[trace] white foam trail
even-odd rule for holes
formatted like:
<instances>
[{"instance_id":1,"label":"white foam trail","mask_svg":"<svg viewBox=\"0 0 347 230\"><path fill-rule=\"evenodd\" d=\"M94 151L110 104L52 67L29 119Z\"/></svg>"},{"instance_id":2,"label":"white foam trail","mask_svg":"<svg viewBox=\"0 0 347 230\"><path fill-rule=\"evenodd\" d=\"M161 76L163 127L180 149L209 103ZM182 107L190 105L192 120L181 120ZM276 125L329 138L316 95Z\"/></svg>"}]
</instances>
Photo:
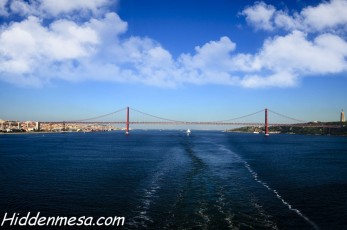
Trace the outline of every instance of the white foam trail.
<instances>
[{"instance_id":1,"label":"white foam trail","mask_svg":"<svg viewBox=\"0 0 347 230\"><path fill-rule=\"evenodd\" d=\"M129 225L130 226L137 229L140 228L147 228L149 223L153 223L153 220L149 212L153 203L155 203L158 197L157 193L161 188L160 184L164 177L168 169L168 167L161 167L161 171L158 170L153 176L151 180L148 184L149 185L147 188L143 188L141 193L143 194L142 198L140 200L140 205L137 206L136 210L134 210L135 215L130 222Z\"/></svg>"},{"instance_id":2,"label":"white foam trail","mask_svg":"<svg viewBox=\"0 0 347 230\"><path fill-rule=\"evenodd\" d=\"M151 204L153 203L155 198L157 197L156 194L159 189L160 189L159 182L161 179L164 173L162 172L155 175L155 176L151 182L149 188L145 188L143 191L143 195L144 194L141 206L139 207L141 211L140 210L140 215L139 217L148 221L149 220L151 221L150 217L148 217L142 214L147 214L147 212L150 208Z\"/></svg>"},{"instance_id":3,"label":"white foam trail","mask_svg":"<svg viewBox=\"0 0 347 230\"><path fill-rule=\"evenodd\" d=\"M299 215L301 217L315 229L319 230L318 229L320 228L317 225L301 212L297 209L292 207L287 201L285 201L277 191L273 189L264 182L259 179L257 173L252 169L248 163L244 161L244 164L245 166L252 175L256 181L262 185L270 191L274 193L279 200L281 200L281 202L289 208L289 210L293 211Z\"/></svg>"},{"instance_id":4,"label":"white foam trail","mask_svg":"<svg viewBox=\"0 0 347 230\"><path fill-rule=\"evenodd\" d=\"M219 196L218 200L217 198L217 202L216 206L219 212L226 216L225 217L224 220L225 220L228 226L228 229L240 230L238 229L240 228L234 225L234 220L235 214L231 213L230 210L225 208L226 205L227 207L227 199L224 194L224 190L223 187L220 187L218 192L217 193Z\"/></svg>"},{"instance_id":5,"label":"white foam trail","mask_svg":"<svg viewBox=\"0 0 347 230\"><path fill-rule=\"evenodd\" d=\"M219 212L225 216L224 220L225 220L228 225L228 229L233 229L237 230L242 226L237 226L237 222L236 224L234 220L235 216L228 208L224 207L230 205L227 205L227 200L224 195L224 189L221 185L218 192L217 193L219 196L215 206ZM229 154L229 158L227 159L224 158L224 161L228 163L244 163L245 161L238 155L229 149L224 145L215 143L215 142L206 141L207 143L215 145L218 152L223 152ZM257 218L258 223L261 224L266 224L264 225L268 228L266 229L271 229L278 230L278 228L276 224L270 220L271 218L270 216L266 215L265 211L261 208L261 206L257 204L252 202L252 203L257 210L259 214L263 219L261 219L261 220ZM248 228L253 228L250 224ZM254 218L249 216L249 220L250 219Z\"/></svg>"},{"instance_id":6,"label":"white foam trail","mask_svg":"<svg viewBox=\"0 0 347 230\"><path fill-rule=\"evenodd\" d=\"M317 225L306 216L297 209L292 207L293 206L286 201L285 201L277 191L273 189L264 182L259 179L258 178L258 174L251 168L249 164L238 155L236 154L232 151L228 149L224 146L223 145L219 145L219 149L222 150L227 151L233 154L237 160L243 162L245 166L251 174L255 180L256 181L262 185L270 191L274 193L279 200L281 200L281 202L289 208L289 210L293 211L299 215L301 217L315 229L318 230L319 228Z\"/></svg>"},{"instance_id":7,"label":"white foam trail","mask_svg":"<svg viewBox=\"0 0 347 230\"><path fill-rule=\"evenodd\" d=\"M198 217L199 216L203 219L203 223L200 223L199 228L202 229L208 229L208 227L210 220L209 216L205 213L207 210L206 204L204 203L200 203L200 207L197 213Z\"/></svg>"},{"instance_id":8,"label":"white foam trail","mask_svg":"<svg viewBox=\"0 0 347 230\"><path fill-rule=\"evenodd\" d=\"M171 161L175 162L179 161L176 159L169 158L158 166L156 170L155 169L150 181L144 185L140 192L142 195L139 200L139 204L133 212L134 216L128 224L130 226L133 228L138 229L140 228L143 229L148 227L148 224L153 223L153 217L151 217L151 207L157 202L158 196L158 192L160 191L162 183L165 178L166 174L174 167L177 165L172 165ZM171 154L172 158L180 154ZM171 150L175 152L175 149Z\"/></svg>"}]
</instances>

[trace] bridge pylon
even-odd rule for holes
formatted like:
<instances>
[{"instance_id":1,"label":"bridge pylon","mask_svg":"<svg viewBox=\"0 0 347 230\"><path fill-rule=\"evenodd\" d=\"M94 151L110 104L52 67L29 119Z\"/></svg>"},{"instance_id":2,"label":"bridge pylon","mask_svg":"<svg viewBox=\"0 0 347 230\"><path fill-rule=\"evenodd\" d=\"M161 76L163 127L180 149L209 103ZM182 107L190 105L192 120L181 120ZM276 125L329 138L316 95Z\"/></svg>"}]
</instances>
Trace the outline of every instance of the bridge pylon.
<instances>
[{"instance_id":1,"label":"bridge pylon","mask_svg":"<svg viewBox=\"0 0 347 230\"><path fill-rule=\"evenodd\" d=\"M269 136L268 121L268 110L269 109L265 108L265 136Z\"/></svg>"},{"instance_id":2,"label":"bridge pylon","mask_svg":"<svg viewBox=\"0 0 347 230\"><path fill-rule=\"evenodd\" d=\"M127 107L126 120L126 133L124 134L129 135L129 107Z\"/></svg>"}]
</instances>

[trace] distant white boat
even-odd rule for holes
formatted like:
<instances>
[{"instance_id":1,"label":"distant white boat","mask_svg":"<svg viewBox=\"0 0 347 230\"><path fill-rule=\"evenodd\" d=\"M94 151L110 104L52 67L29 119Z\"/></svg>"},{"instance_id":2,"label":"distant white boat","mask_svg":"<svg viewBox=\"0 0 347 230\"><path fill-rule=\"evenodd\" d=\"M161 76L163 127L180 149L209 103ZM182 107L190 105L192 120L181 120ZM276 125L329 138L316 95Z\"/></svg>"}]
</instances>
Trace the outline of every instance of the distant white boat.
<instances>
[{"instance_id":1,"label":"distant white boat","mask_svg":"<svg viewBox=\"0 0 347 230\"><path fill-rule=\"evenodd\" d=\"M257 131L252 132L255 134L259 134L259 132Z\"/></svg>"},{"instance_id":2,"label":"distant white boat","mask_svg":"<svg viewBox=\"0 0 347 230\"><path fill-rule=\"evenodd\" d=\"M187 129L186 134L187 132L187 136L189 136L191 133L190 129Z\"/></svg>"}]
</instances>

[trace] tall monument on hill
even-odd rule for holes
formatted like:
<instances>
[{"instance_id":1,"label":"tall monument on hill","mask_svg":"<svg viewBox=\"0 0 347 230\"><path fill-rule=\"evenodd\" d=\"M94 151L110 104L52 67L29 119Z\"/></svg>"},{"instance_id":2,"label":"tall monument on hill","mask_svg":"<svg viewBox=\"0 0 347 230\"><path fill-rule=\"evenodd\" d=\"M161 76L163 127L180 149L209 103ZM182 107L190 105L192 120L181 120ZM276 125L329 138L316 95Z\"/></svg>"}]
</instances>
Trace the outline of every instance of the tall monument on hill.
<instances>
[{"instance_id":1,"label":"tall monument on hill","mask_svg":"<svg viewBox=\"0 0 347 230\"><path fill-rule=\"evenodd\" d=\"M341 122L345 122L345 117L343 109L341 112L340 121Z\"/></svg>"}]
</instances>

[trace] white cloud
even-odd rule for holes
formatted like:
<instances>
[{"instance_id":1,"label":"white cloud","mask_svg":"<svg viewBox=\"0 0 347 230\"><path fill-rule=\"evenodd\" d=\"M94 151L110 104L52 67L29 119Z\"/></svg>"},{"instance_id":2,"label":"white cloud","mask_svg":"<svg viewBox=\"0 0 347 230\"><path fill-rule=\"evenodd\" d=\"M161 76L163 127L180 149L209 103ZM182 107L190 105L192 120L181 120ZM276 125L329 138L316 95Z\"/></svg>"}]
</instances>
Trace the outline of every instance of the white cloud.
<instances>
[{"instance_id":1,"label":"white cloud","mask_svg":"<svg viewBox=\"0 0 347 230\"><path fill-rule=\"evenodd\" d=\"M39 19L31 15L28 19L18 23L14 23L1 33L0 38L1 47L0 48L1 57L6 57L4 61L15 61L18 59L27 59L28 61L42 58L46 60L51 59L57 61L82 57L91 54L93 48L98 42L97 34L92 29L85 26L78 26L75 22L64 20L59 20L54 22L47 28L42 25Z\"/></svg>"},{"instance_id":2,"label":"white cloud","mask_svg":"<svg viewBox=\"0 0 347 230\"><path fill-rule=\"evenodd\" d=\"M48 27L43 26L40 20L37 17L31 16L22 22L14 23L7 27L2 29L0 33L0 72L2 76L5 75L13 76L13 74L21 75L26 79L28 75L34 75L38 78L48 78L49 76L38 74L48 65L52 65L57 62L70 61L74 59L79 59L93 55L99 43L99 39L97 33L91 28L84 25L80 26L71 21L63 20L59 20L54 22Z\"/></svg>"},{"instance_id":3,"label":"white cloud","mask_svg":"<svg viewBox=\"0 0 347 230\"><path fill-rule=\"evenodd\" d=\"M292 73L287 72L283 71L284 72L276 72L267 76L255 75L247 75L240 81L240 85L246 88L250 88L269 87L289 87L297 85L297 80L298 76Z\"/></svg>"},{"instance_id":4,"label":"white cloud","mask_svg":"<svg viewBox=\"0 0 347 230\"><path fill-rule=\"evenodd\" d=\"M47 0L33 0L29 1L19 0L0 0L0 15L7 16L8 13L17 14L23 16L28 16L49 17L49 18L54 17L66 16L71 17L79 17L88 16L89 14L96 15L101 15L107 11L106 7L112 4L118 3L117 1L107 0ZM5 5L8 4L10 12L6 11ZM2 10L6 13L1 14Z\"/></svg>"},{"instance_id":5,"label":"white cloud","mask_svg":"<svg viewBox=\"0 0 347 230\"><path fill-rule=\"evenodd\" d=\"M40 7L42 11L46 12L50 15L55 16L57 16L61 14L65 14L73 12L78 10L79 11L90 11L94 13L94 14L99 12L100 8L102 8L110 4L110 0L57 0L40 0Z\"/></svg>"},{"instance_id":6,"label":"white cloud","mask_svg":"<svg viewBox=\"0 0 347 230\"><path fill-rule=\"evenodd\" d=\"M8 14L8 10L6 6L7 2L7 0L0 0L0 16L7 16Z\"/></svg>"},{"instance_id":7,"label":"white cloud","mask_svg":"<svg viewBox=\"0 0 347 230\"><path fill-rule=\"evenodd\" d=\"M98 31L103 38L103 41L107 40L112 42L114 39L118 39L119 35L126 32L128 24L126 22L122 21L118 14L114 13L110 12L112 13L106 13L102 19L96 19L92 18L89 23L91 27Z\"/></svg>"},{"instance_id":8,"label":"white cloud","mask_svg":"<svg viewBox=\"0 0 347 230\"><path fill-rule=\"evenodd\" d=\"M27 2L19 1L12 1L12 12L21 9L24 15L31 15L20 21L2 25L0 32L0 79L9 82L20 85L40 86L58 79L77 82L87 80L113 82L138 83L163 87L174 87L184 84L219 84L240 86L248 88L267 87L292 87L298 84L301 78L309 76L333 74L347 71L347 43L339 34L332 31L317 32L311 33L312 28L318 29L312 21L309 28L307 19L314 16L303 16L304 13L289 15L263 3L257 3L243 12L249 22L259 26L258 29L272 30L280 28L290 31L286 34L267 38L262 46L256 53L241 53L237 51L236 44L229 38L225 36L215 41L211 41L196 47L194 53L184 53L175 59L168 50L163 47L157 42L147 37L125 36L128 24L115 13L107 12L97 16L94 11L102 8L108 1L101 1L85 4L81 1L70 2L62 1L56 11L48 11L48 5L53 2L47 1L45 6L38 1ZM49 23L32 10L35 3L40 12L47 12L51 15L60 15L79 10L90 10L93 14L89 16L87 20L77 22L68 17L50 18ZM332 6L335 2L322 4L312 9L307 8L305 12L327 5ZM330 28L339 23L340 19L328 24Z\"/></svg>"},{"instance_id":9,"label":"white cloud","mask_svg":"<svg viewBox=\"0 0 347 230\"><path fill-rule=\"evenodd\" d=\"M234 75L231 69L233 64L232 57L232 53L236 48L236 44L227 37L222 37L217 41L211 41L207 43L200 47L200 46L195 47L195 54L182 54L176 62L178 67L178 73L172 80L180 84L188 83L197 84L222 84L233 85L237 84L238 77Z\"/></svg>"},{"instance_id":10,"label":"white cloud","mask_svg":"<svg viewBox=\"0 0 347 230\"><path fill-rule=\"evenodd\" d=\"M286 71L299 73L303 75L323 74L330 73L337 73L343 71L346 65L345 57L347 56L346 47L347 49L347 43L337 36L330 34L325 34L317 36L312 42L308 41L305 34L295 30L294 32L286 36L276 38L266 41L262 50L259 55L259 59L262 60L263 66L269 69L277 72L282 71Z\"/></svg>"},{"instance_id":11,"label":"white cloud","mask_svg":"<svg viewBox=\"0 0 347 230\"><path fill-rule=\"evenodd\" d=\"M304 9L301 13L305 24L311 29L319 31L326 29L332 29L347 23L347 0L333 0L329 2L324 2L315 7L308 7Z\"/></svg>"},{"instance_id":12,"label":"white cloud","mask_svg":"<svg viewBox=\"0 0 347 230\"><path fill-rule=\"evenodd\" d=\"M203 45L202 47L195 47L196 54L193 56L189 54L183 54L180 61L188 68L195 68L203 70L204 69L223 69L227 67L230 63L231 52L235 50L236 44L231 41L228 37L223 37L218 41L212 41Z\"/></svg>"},{"instance_id":13,"label":"white cloud","mask_svg":"<svg viewBox=\"0 0 347 230\"><path fill-rule=\"evenodd\" d=\"M37 2L33 2L30 4L27 2L19 0L15 0L11 1L11 0L9 1L11 13L14 13L23 16L31 15L35 15L38 14L38 6Z\"/></svg>"},{"instance_id":14,"label":"white cloud","mask_svg":"<svg viewBox=\"0 0 347 230\"><path fill-rule=\"evenodd\" d=\"M274 25L272 26L275 28L282 28L289 31L302 28L302 20L298 14L294 14L293 16L289 16L286 12L282 11L277 11L274 15L273 19L272 17L273 22L268 22Z\"/></svg>"},{"instance_id":15,"label":"white cloud","mask_svg":"<svg viewBox=\"0 0 347 230\"><path fill-rule=\"evenodd\" d=\"M336 35L326 33L318 36L312 41L309 41L305 33L298 31L294 31L286 36L278 36L272 39L266 40L261 50L257 53L253 55L238 54L234 60L235 66L245 73L244 78L242 78L240 84L245 87L263 87L268 86L287 87L296 86L300 77L340 73L347 70L347 42Z\"/></svg>"},{"instance_id":16,"label":"white cloud","mask_svg":"<svg viewBox=\"0 0 347 230\"><path fill-rule=\"evenodd\" d=\"M301 30L307 32L319 32L335 30L340 27L346 25L347 21L347 0L330 0L332 1L320 3L318 6L310 6L303 8L301 12L294 12L292 16L285 12L280 10L276 10L274 6L262 2L258 2L251 6L244 9L242 13L246 18L247 22L252 25L257 29L268 30L272 30L276 28L280 28L291 31L292 30Z\"/></svg>"},{"instance_id":17,"label":"white cloud","mask_svg":"<svg viewBox=\"0 0 347 230\"><path fill-rule=\"evenodd\" d=\"M241 79L241 85L245 87L288 86L293 86L297 84L300 78L307 76L326 75L340 73L347 71L347 42L342 38L346 36L347 8L347 0L332 0L329 2L323 2L316 6L304 8L301 12L295 12L291 15L284 11L275 9L273 6L265 4L264 2L256 3L252 6L245 9L242 13L246 18L247 22L256 28L273 32L276 29L283 29L289 33L285 35L270 37L266 39L261 49L255 54L239 54L234 57L234 63L236 68L245 73L244 78Z\"/></svg>"},{"instance_id":18,"label":"white cloud","mask_svg":"<svg viewBox=\"0 0 347 230\"><path fill-rule=\"evenodd\" d=\"M275 8L273 6L265 4L264 2L258 2L251 6L246 8L242 13L246 18L246 19L248 23L256 25L256 28L261 29L268 30L272 30L273 26L271 20L275 12Z\"/></svg>"}]
</instances>

